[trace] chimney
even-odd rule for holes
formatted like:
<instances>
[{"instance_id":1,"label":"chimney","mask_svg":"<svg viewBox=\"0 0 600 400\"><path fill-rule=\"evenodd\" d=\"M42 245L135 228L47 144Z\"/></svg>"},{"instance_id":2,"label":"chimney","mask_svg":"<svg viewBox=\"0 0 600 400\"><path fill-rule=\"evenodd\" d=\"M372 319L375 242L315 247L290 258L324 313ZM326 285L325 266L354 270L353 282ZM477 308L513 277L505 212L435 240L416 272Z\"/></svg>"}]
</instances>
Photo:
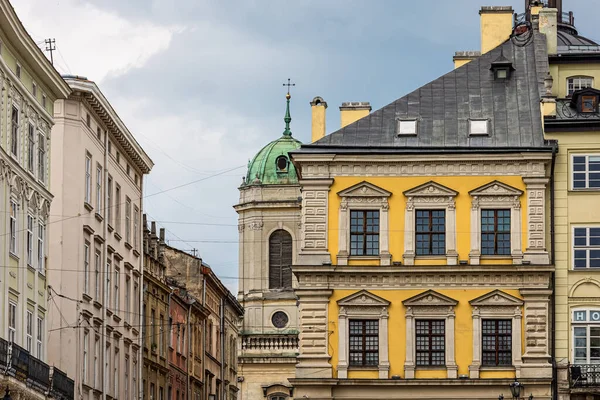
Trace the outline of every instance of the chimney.
<instances>
[{"instance_id":1,"label":"chimney","mask_svg":"<svg viewBox=\"0 0 600 400\"><path fill-rule=\"evenodd\" d=\"M160 234L158 248L158 259L162 262L164 256L165 248L165 228L161 228L160 230Z\"/></svg>"},{"instance_id":2,"label":"chimney","mask_svg":"<svg viewBox=\"0 0 600 400\"><path fill-rule=\"evenodd\" d=\"M321 97L317 96L310 102L312 113L312 136L311 141L314 142L324 137L326 133L326 115L327 103Z\"/></svg>"},{"instance_id":3,"label":"chimney","mask_svg":"<svg viewBox=\"0 0 600 400\"><path fill-rule=\"evenodd\" d=\"M479 12L480 16L481 32L481 54L484 54L495 48L507 40L508 40L512 32L513 24L513 10L511 6L482 6Z\"/></svg>"},{"instance_id":4,"label":"chimney","mask_svg":"<svg viewBox=\"0 0 600 400\"><path fill-rule=\"evenodd\" d=\"M150 246L150 253L153 258L157 258L157 245L156 226L156 222L152 220L151 225Z\"/></svg>"},{"instance_id":5,"label":"chimney","mask_svg":"<svg viewBox=\"0 0 600 400\"><path fill-rule=\"evenodd\" d=\"M473 60L481 55L481 52L477 51L456 51L454 57L453 56L454 67L455 69L460 67L464 65Z\"/></svg>"},{"instance_id":6,"label":"chimney","mask_svg":"<svg viewBox=\"0 0 600 400\"><path fill-rule=\"evenodd\" d=\"M542 8L539 12L539 33L545 34L546 38L547 50L548 54L557 54L557 20L558 10L555 8Z\"/></svg>"},{"instance_id":7,"label":"chimney","mask_svg":"<svg viewBox=\"0 0 600 400\"><path fill-rule=\"evenodd\" d=\"M369 102L343 102L340 108L341 128L342 128L368 115L372 109Z\"/></svg>"}]
</instances>

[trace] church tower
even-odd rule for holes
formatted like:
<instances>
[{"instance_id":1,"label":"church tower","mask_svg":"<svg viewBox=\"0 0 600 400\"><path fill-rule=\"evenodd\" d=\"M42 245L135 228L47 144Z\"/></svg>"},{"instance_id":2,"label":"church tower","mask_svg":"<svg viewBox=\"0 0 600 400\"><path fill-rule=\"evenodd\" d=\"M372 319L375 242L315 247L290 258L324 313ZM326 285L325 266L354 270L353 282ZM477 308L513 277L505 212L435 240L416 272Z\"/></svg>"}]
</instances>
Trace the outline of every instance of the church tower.
<instances>
[{"instance_id":1,"label":"church tower","mask_svg":"<svg viewBox=\"0 0 600 400\"><path fill-rule=\"evenodd\" d=\"M238 372L241 394L239 398L246 400L285 399L291 396L291 386L286 378L294 377L296 358L298 351L298 326L297 301L293 290L296 284L291 268L294 263L300 229L301 194L296 171L287 153L300 148L301 142L292 137L289 90L286 96L285 129L282 135L262 148L249 163L247 174L241 186L239 203L234 207L239 216L239 282L238 299L245 309L245 314L240 331L239 367Z\"/></svg>"}]
</instances>

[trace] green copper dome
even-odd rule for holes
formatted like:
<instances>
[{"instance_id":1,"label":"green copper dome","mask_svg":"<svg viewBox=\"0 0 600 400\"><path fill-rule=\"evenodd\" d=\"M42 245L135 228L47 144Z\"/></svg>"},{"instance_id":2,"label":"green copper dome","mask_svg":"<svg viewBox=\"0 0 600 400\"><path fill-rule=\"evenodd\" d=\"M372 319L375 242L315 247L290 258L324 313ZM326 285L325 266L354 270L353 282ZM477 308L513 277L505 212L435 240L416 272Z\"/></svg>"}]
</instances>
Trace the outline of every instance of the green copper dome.
<instances>
[{"instance_id":1,"label":"green copper dome","mask_svg":"<svg viewBox=\"0 0 600 400\"><path fill-rule=\"evenodd\" d=\"M253 159L249 162L247 175L245 181L245 185L294 184L298 184L298 179L295 168L289 158L288 152L298 149L302 143L292 137L290 126L291 119L290 115L289 106L291 96L287 93L286 97L287 101L286 112L284 120L286 124L285 129L281 137L271 142L261 149Z\"/></svg>"}]
</instances>

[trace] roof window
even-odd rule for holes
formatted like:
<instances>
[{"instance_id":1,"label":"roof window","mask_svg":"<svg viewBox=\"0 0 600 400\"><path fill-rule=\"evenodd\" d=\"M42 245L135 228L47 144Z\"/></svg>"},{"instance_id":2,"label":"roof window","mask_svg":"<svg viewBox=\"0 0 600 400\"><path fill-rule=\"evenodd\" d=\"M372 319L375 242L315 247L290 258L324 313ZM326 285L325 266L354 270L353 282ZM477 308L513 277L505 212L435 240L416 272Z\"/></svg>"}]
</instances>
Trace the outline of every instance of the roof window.
<instances>
[{"instance_id":1,"label":"roof window","mask_svg":"<svg viewBox=\"0 0 600 400\"><path fill-rule=\"evenodd\" d=\"M397 132L398 136L412 136L417 135L418 123L417 118L403 118L397 120Z\"/></svg>"},{"instance_id":2,"label":"roof window","mask_svg":"<svg viewBox=\"0 0 600 400\"><path fill-rule=\"evenodd\" d=\"M469 119L469 136L489 136L489 119Z\"/></svg>"},{"instance_id":3,"label":"roof window","mask_svg":"<svg viewBox=\"0 0 600 400\"><path fill-rule=\"evenodd\" d=\"M276 164L277 172L283 173L284 172L288 172L289 161L287 157L282 155L276 158Z\"/></svg>"}]
</instances>

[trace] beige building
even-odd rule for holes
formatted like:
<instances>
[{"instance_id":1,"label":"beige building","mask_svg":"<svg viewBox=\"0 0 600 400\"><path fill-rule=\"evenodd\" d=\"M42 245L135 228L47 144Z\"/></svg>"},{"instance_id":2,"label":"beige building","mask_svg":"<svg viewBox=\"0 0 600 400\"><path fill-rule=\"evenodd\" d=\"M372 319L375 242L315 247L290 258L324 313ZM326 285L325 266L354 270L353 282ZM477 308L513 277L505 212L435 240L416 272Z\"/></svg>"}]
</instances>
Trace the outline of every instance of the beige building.
<instances>
[{"instance_id":1,"label":"beige building","mask_svg":"<svg viewBox=\"0 0 600 400\"><path fill-rule=\"evenodd\" d=\"M53 198L49 176L51 157L51 129L54 124L53 107L54 100L67 98L70 89L27 33L8 0L0 0L0 211L0 311L0 381L4 390L5 373L14 376L18 365L12 361L30 359L39 365L40 376L31 376L32 371L19 369L20 375L35 379L37 390L31 390L24 382L18 383L14 378L7 378L13 398L34 399L43 398L43 392L50 387L50 370L47 357L48 348L46 344L48 313L51 304L47 287L49 236L48 227L51 202Z\"/></svg>"},{"instance_id":2,"label":"beige building","mask_svg":"<svg viewBox=\"0 0 600 400\"><path fill-rule=\"evenodd\" d=\"M241 398L245 400L261 400L267 398L285 398L293 396L289 379L294 376L298 352L298 311L295 290L296 284L291 268L298 252L297 244L300 236L300 218L301 194L295 167L289 160L288 153L300 147L301 143L293 138L289 126L291 121L288 95L285 119L286 127L283 134L260 150L249 164L246 178L240 188L239 202L234 208L238 214L239 242L239 283L238 300L246 311L240 328L239 369ZM321 98L315 98L312 103L313 115L323 116L327 105ZM315 125L319 118L314 118L313 129L325 131L324 123Z\"/></svg>"},{"instance_id":3,"label":"beige building","mask_svg":"<svg viewBox=\"0 0 600 400\"><path fill-rule=\"evenodd\" d=\"M50 312L49 323L48 360L75 378L76 386L75 391L77 399L134 399L140 396L142 363L140 325L142 294L142 210L143 176L151 171L153 163L121 120L95 83L84 78L70 76L65 78L72 90L68 99L57 101L54 106L55 126L52 131L53 162L50 180L56 189L50 220L50 253L52 268L48 275L53 302Z\"/></svg>"}]
</instances>

